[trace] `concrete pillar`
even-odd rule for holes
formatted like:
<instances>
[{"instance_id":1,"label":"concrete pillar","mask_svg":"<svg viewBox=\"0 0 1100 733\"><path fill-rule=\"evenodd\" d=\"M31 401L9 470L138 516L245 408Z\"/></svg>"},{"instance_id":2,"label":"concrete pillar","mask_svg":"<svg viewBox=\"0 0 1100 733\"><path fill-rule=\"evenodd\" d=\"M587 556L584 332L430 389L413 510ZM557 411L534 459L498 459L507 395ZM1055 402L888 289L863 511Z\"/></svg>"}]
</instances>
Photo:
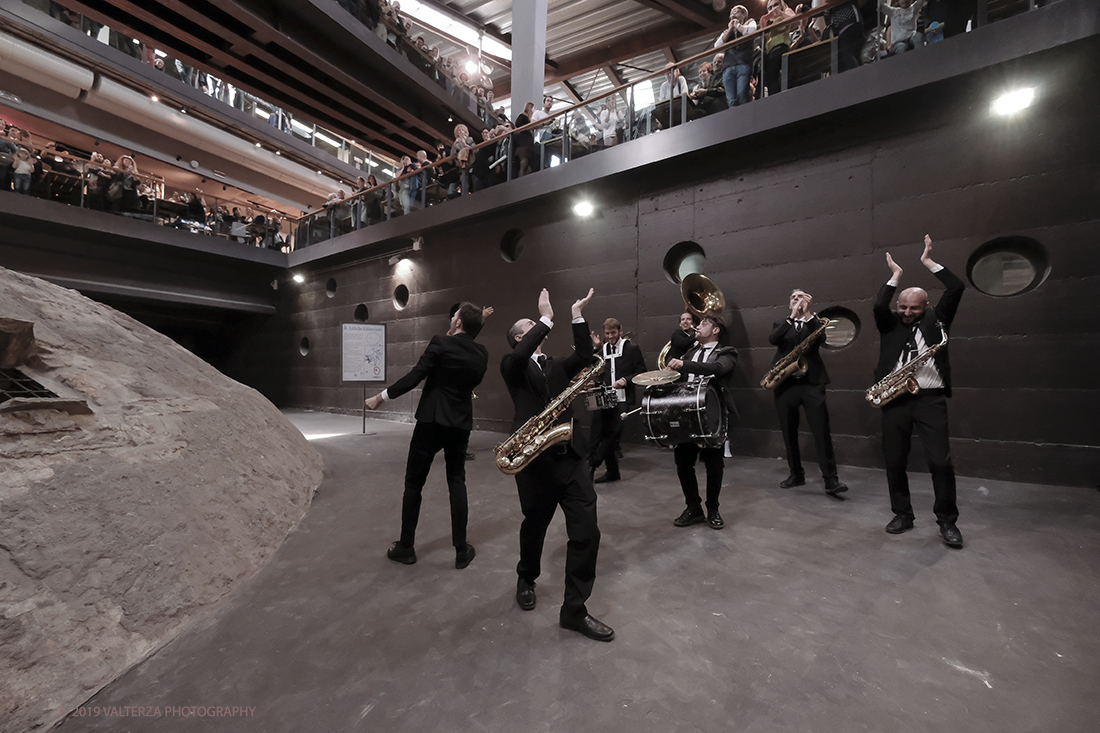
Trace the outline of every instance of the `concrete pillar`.
<instances>
[{"instance_id":1,"label":"concrete pillar","mask_svg":"<svg viewBox=\"0 0 1100 733\"><path fill-rule=\"evenodd\" d=\"M540 108L544 87L547 10L548 0L514 0L513 7L511 82L511 117L513 121L521 113L526 102L534 102L536 109Z\"/></svg>"}]
</instances>

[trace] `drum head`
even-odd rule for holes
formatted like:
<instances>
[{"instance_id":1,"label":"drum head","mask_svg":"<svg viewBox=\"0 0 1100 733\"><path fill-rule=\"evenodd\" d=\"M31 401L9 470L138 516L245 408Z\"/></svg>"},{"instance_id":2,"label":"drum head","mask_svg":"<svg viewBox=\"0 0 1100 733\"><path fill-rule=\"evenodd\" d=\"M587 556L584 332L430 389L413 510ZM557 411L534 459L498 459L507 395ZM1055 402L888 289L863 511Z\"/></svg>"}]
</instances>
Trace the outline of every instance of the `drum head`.
<instances>
[{"instance_id":1,"label":"drum head","mask_svg":"<svg viewBox=\"0 0 1100 733\"><path fill-rule=\"evenodd\" d=\"M705 406L703 413L705 416L705 431L708 436L717 436L721 435L724 443L724 438L722 426L724 412L721 397L716 387L711 383L705 393Z\"/></svg>"}]
</instances>

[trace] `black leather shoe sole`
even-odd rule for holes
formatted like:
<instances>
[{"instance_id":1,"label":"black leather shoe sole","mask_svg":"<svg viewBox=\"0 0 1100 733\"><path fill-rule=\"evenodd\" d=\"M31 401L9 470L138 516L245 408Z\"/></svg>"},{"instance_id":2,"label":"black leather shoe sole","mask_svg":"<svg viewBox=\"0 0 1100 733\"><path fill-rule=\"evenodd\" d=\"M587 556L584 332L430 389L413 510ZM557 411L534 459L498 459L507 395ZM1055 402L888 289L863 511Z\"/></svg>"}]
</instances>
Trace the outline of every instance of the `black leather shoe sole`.
<instances>
[{"instance_id":1,"label":"black leather shoe sole","mask_svg":"<svg viewBox=\"0 0 1100 733\"><path fill-rule=\"evenodd\" d=\"M572 619L560 616L559 625L564 629L575 631L591 639L606 642L611 642L614 638L614 632L610 627L589 615L576 619Z\"/></svg>"},{"instance_id":2,"label":"black leather shoe sole","mask_svg":"<svg viewBox=\"0 0 1100 733\"><path fill-rule=\"evenodd\" d=\"M805 481L804 477L793 477L793 476L780 482L779 486L782 488L790 488L805 485Z\"/></svg>"},{"instance_id":3,"label":"black leather shoe sole","mask_svg":"<svg viewBox=\"0 0 1100 733\"><path fill-rule=\"evenodd\" d=\"M827 485L825 489L825 493L832 495L834 495L848 491L848 488L846 484L839 482L833 485Z\"/></svg>"},{"instance_id":4,"label":"black leather shoe sole","mask_svg":"<svg viewBox=\"0 0 1100 733\"><path fill-rule=\"evenodd\" d=\"M914 524L913 521L896 515L888 524L885 528L885 532L892 534L900 534L913 528Z\"/></svg>"}]
</instances>

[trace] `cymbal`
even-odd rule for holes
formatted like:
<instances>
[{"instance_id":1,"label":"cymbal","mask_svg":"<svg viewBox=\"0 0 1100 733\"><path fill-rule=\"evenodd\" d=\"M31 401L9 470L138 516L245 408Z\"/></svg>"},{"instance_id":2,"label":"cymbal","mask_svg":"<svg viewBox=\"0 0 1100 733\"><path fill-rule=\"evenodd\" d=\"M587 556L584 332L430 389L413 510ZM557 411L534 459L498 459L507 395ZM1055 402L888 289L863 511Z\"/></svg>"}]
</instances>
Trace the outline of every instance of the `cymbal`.
<instances>
[{"instance_id":1,"label":"cymbal","mask_svg":"<svg viewBox=\"0 0 1100 733\"><path fill-rule=\"evenodd\" d=\"M667 384L674 382L680 377L679 372L669 369L655 370L649 371L639 374L632 378L632 382L636 385L641 386L651 386Z\"/></svg>"}]
</instances>

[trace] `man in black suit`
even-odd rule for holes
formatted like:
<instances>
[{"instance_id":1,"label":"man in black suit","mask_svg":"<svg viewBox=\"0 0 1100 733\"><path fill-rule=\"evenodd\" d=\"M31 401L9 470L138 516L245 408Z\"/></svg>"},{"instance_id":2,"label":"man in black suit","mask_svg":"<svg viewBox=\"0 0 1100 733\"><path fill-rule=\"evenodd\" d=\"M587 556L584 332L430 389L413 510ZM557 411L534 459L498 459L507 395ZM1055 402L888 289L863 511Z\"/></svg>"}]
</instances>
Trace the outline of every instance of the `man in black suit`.
<instances>
[{"instance_id":1,"label":"man in black suit","mask_svg":"<svg viewBox=\"0 0 1100 733\"><path fill-rule=\"evenodd\" d=\"M593 588L600 536L596 512L596 496L584 458L586 454L581 431L574 429L570 440L548 448L515 476L524 519L520 528L520 558L517 568L517 603L524 610L533 610L536 604L535 583L541 572L541 555L547 529L558 506L562 507L568 537L565 576L565 595L559 618L560 626L600 641L610 641L615 637L612 629L589 614L585 605ZM512 430L516 431L531 418L545 410L549 402L563 392L576 374L593 363L593 342L581 312L593 296L593 290L572 305L573 353L564 359L542 355L541 345L553 326L553 311L547 289L542 289L538 303L540 320L520 319L508 331L508 341L513 350L502 359L501 372L515 406ZM558 424L566 423L573 418L571 405L559 417Z\"/></svg>"},{"instance_id":2,"label":"man in black suit","mask_svg":"<svg viewBox=\"0 0 1100 733\"><path fill-rule=\"evenodd\" d=\"M946 347L939 350L933 359L920 367L915 375L920 390L915 394L903 394L882 407L883 441L891 508L895 516L884 529L890 534L899 534L913 528L914 520L906 471L912 435L915 429L922 442L931 473L935 497L934 510L944 542L951 547L962 548L963 538L956 525L958 516L955 475L949 449L947 401L951 394L950 364ZM891 279L879 290L873 309L876 325L880 333L880 358L875 370L876 382L911 360L925 348L941 342L943 333L948 332L957 311L965 286L954 274L931 259L932 240L927 235L921 261L946 287L934 310L930 308L927 293L918 287L904 290L897 299L897 312L890 311L890 304L903 271L887 252L887 263L892 272Z\"/></svg>"},{"instance_id":3,"label":"man in black suit","mask_svg":"<svg viewBox=\"0 0 1100 733\"><path fill-rule=\"evenodd\" d=\"M604 323L604 341L601 347L606 366L600 376L600 382L616 390L617 404L613 407L593 412L591 430L592 447L589 456L590 469L593 476L601 463L606 463L606 472L593 480L597 484L621 480L618 458L619 443L623 430L622 414L628 405L633 404L635 399L635 386L631 380L636 375L647 370L641 349L622 336L622 326L616 318L607 318Z\"/></svg>"},{"instance_id":4,"label":"man in black suit","mask_svg":"<svg viewBox=\"0 0 1100 733\"><path fill-rule=\"evenodd\" d=\"M827 340L823 331L804 351L801 358L805 360L807 371L805 375L792 374L774 388L774 398L785 446L790 472L789 477L780 483L780 487L788 488L805 484L798 435L800 406L804 409L814 438L818 462L822 472L826 494L835 495L847 491L848 487L839 481L829 426L829 417L826 402L825 386L830 381L819 349ZM773 365L790 353L822 325L822 321L811 313L812 296L803 290L795 289L790 296L790 316L774 324L769 340L777 349Z\"/></svg>"},{"instance_id":5,"label":"man in black suit","mask_svg":"<svg viewBox=\"0 0 1100 733\"><path fill-rule=\"evenodd\" d=\"M673 522L676 527L685 527L706 521L712 529L722 529L725 523L719 512L719 498L724 472L723 447L702 447L693 442L684 442L674 448L675 463L687 507ZM681 373L681 380L692 381L702 376L711 376L718 385L729 422L737 415L730 388L738 354L734 347L720 345L719 340L726 328L719 315L703 315L696 330L697 344L680 358L669 359L667 367ZM704 516L695 469L696 461L701 458L706 468L706 513Z\"/></svg>"},{"instance_id":6,"label":"man in black suit","mask_svg":"<svg viewBox=\"0 0 1100 733\"><path fill-rule=\"evenodd\" d=\"M452 539L456 552L456 569L468 567L476 552L466 537L468 506L465 478L465 456L472 427L472 391L481 381L487 368L488 352L484 346L473 341L484 324L482 308L464 301L453 315L449 334L434 336L414 368L386 390L366 400L367 409L375 410L383 401L401 396L426 381L415 416L416 420L407 461L402 509L401 538L387 550L387 557L402 564L416 563L414 543L422 497L422 491L436 453L444 451L451 512Z\"/></svg>"}]
</instances>

